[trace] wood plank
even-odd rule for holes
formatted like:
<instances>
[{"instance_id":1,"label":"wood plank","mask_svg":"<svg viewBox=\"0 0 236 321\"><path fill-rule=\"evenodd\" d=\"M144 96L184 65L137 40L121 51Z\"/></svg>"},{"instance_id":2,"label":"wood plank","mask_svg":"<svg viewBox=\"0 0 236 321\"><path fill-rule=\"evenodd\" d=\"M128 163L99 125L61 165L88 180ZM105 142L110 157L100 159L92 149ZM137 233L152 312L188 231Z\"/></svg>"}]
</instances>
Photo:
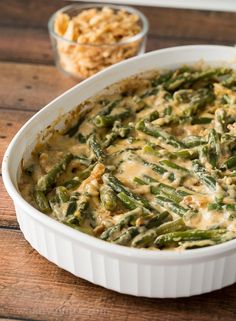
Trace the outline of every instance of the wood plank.
<instances>
[{"instance_id":1,"label":"wood plank","mask_svg":"<svg viewBox=\"0 0 236 321\"><path fill-rule=\"evenodd\" d=\"M44 64L54 64L53 56L50 41L47 32L42 29L28 29L22 28L18 29L9 27L0 27L1 40L0 45L0 61L37 63ZM180 45L185 45L209 43L209 42L209 41L200 39L195 35L196 38L193 37L189 39L180 37L175 37L163 35L156 36L151 34L148 38L147 45L147 51ZM233 40L225 40L224 38L220 41L212 39L210 43L215 44L231 45ZM24 39L24 46L22 46L22 39Z\"/></svg>"},{"instance_id":2,"label":"wood plank","mask_svg":"<svg viewBox=\"0 0 236 321\"><path fill-rule=\"evenodd\" d=\"M15 319L9 318L1 318L0 316L0 321L32 321L32 318L31 320L29 319L23 319L19 318Z\"/></svg>"},{"instance_id":3,"label":"wood plank","mask_svg":"<svg viewBox=\"0 0 236 321\"><path fill-rule=\"evenodd\" d=\"M235 0L224 0L222 3L222 0L200 0L196 1L182 0L145 0L145 2L142 0L103 0L104 3L109 3L129 5L138 5L143 6L141 5L145 4L145 6L156 7L181 8L188 9L209 10L218 11L223 11L236 12L236 7ZM89 2L97 2L97 0L92 0ZM86 0L82 0L83 2L87 2Z\"/></svg>"},{"instance_id":4,"label":"wood plank","mask_svg":"<svg viewBox=\"0 0 236 321\"><path fill-rule=\"evenodd\" d=\"M8 318L3 317L5 318L0 317L0 321L35 321L31 319L25 319L19 318L15 319L14 317L14 319L10 318L6 317Z\"/></svg>"},{"instance_id":5,"label":"wood plank","mask_svg":"<svg viewBox=\"0 0 236 321\"><path fill-rule=\"evenodd\" d=\"M197 38L211 43L212 40L222 42L235 43L236 13L192 10L180 9L163 8L137 7L149 18L151 34L156 36L181 38L186 39ZM30 27L43 28L46 30L49 17L58 9L71 2L61 1L51 1L43 0L39 1L35 0L11 0L11 6L9 6L8 2L2 1L0 5L0 26L12 26L13 23L16 28Z\"/></svg>"},{"instance_id":6,"label":"wood plank","mask_svg":"<svg viewBox=\"0 0 236 321\"><path fill-rule=\"evenodd\" d=\"M39 0L41 1L35 0L10 0L8 3L4 1L0 1L0 25L8 25L18 27L42 27L46 28L49 17L57 10L67 5L72 3L69 1L63 1L61 0L57 1Z\"/></svg>"},{"instance_id":7,"label":"wood plank","mask_svg":"<svg viewBox=\"0 0 236 321\"><path fill-rule=\"evenodd\" d=\"M22 319L24 318L14 318L14 319L10 317L9 318L7 317L1 317L0 315L0 321L35 321L33 319L27 318Z\"/></svg>"},{"instance_id":8,"label":"wood plank","mask_svg":"<svg viewBox=\"0 0 236 321\"><path fill-rule=\"evenodd\" d=\"M23 124L32 116L33 116L34 112L30 112L18 111L16 114L15 110L6 110L0 109L0 126L1 130L0 137L0 164L2 161L3 155L8 145L13 137ZM0 171L1 173L1 168Z\"/></svg>"},{"instance_id":9,"label":"wood plank","mask_svg":"<svg viewBox=\"0 0 236 321\"><path fill-rule=\"evenodd\" d=\"M0 44L0 60L4 61L19 62L37 63L46 64L54 64L53 54L48 34L46 30L38 28L33 29L29 28L2 27L0 28L1 39Z\"/></svg>"},{"instance_id":10,"label":"wood plank","mask_svg":"<svg viewBox=\"0 0 236 321\"><path fill-rule=\"evenodd\" d=\"M53 66L34 65L28 64L6 63L0 63L0 84L1 82L0 91L0 107L7 108L30 110L38 110L57 96L76 84L78 82L62 74Z\"/></svg>"},{"instance_id":11,"label":"wood plank","mask_svg":"<svg viewBox=\"0 0 236 321\"><path fill-rule=\"evenodd\" d=\"M148 18L150 23L150 34L157 36L178 38L185 39L201 40L210 43L213 41L224 42L226 41L233 44L235 43L235 36L234 36L236 25L236 13L217 12L207 11L189 10L158 8L154 8L142 7L141 10Z\"/></svg>"},{"instance_id":12,"label":"wood plank","mask_svg":"<svg viewBox=\"0 0 236 321\"><path fill-rule=\"evenodd\" d=\"M209 44L209 42L204 40L196 39L185 39L180 37L179 39L175 38L171 38L165 37L164 38L160 37L153 37L149 36L149 39L147 43L147 48L146 52L164 48L179 46L188 45L207 44ZM230 43L226 41L222 41L220 42L216 40L212 40L210 44L214 45L220 45L218 44L225 45L231 45Z\"/></svg>"},{"instance_id":13,"label":"wood plank","mask_svg":"<svg viewBox=\"0 0 236 321\"><path fill-rule=\"evenodd\" d=\"M236 285L205 295L182 299L166 299L168 300L140 298L120 294L107 290L75 277L69 273L62 270L36 253L24 239L21 232L2 230L0 234L0 258L1 262L0 269L1 280L0 303L0 313L1 317L41 320L97 320L109 321L114 320L120 321L125 320L132 321L141 320L146 321L155 319L165 321L179 320L184 321L226 321L235 321L235 308L233 303L236 299Z\"/></svg>"},{"instance_id":14,"label":"wood plank","mask_svg":"<svg viewBox=\"0 0 236 321\"><path fill-rule=\"evenodd\" d=\"M191 11L160 8L151 8L142 7L141 9L147 16L150 21L150 31L148 41L147 51L171 46L206 43L231 45L235 43L234 31L236 26L236 13L227 13L205 12ZM23 22L26 17L22 16L23 4L26 6L29 12L33 11L34 17L32 24L33 28L27 28L29 21L24 25L16 28L14 22L14 27L5 25L1 26L3 20L0 20L0 32L1 36L0 49L0 60L7 61L27 62L47 64L53 64L54 62L49 38L46 26L46 21L42 24L42 19L38 20L39 25L33 25L37 20L38 12L42 12L44 18L45 16L44 8L38 6L38 2L33 1L28 5L26 0L21 2L17 1L16 6L11 14L15 13L15 18L20 16ZM204 26L204 31L198 26L204 25L207 20L207 30ZM0 17L4 10L8 13L3 2L3 8L0 12ZM51 10L56 9L55 4L50 3Z\"/></svg>"},{"instance_id":15,"label":"wood plank","mask_svg":"<svg viewBox=\"0 0 236 321\"><path fill-rule=\"evenodd\" d=\"M1 130L0 139L0 164L2 161L3 155L8 145L13 137L23 124L32 116L33 116L34 112L29 112L17 111L17 113L13 110L4 110L0 109L0 126ZM16 222L15 211L12 201L6 191L2 181L2 177L0 177L0 225L5 227L16 228L18 227L18 223ZM1 173L1 167L0 170Z\"/></svg>"},{"instance_id":16,"label":"wood plank","mask_svg":"<svg viewBox=\"0 0 236 321\"><path fill-rule=\"evenodd\" d=\"M0 177L0 200L1 198L0 207L0 227L9 228L18 229L19 227L18 223L16 219L15 209L13 203L13 202L4 187L2 177Z\"/></svg>"}]
</instances>

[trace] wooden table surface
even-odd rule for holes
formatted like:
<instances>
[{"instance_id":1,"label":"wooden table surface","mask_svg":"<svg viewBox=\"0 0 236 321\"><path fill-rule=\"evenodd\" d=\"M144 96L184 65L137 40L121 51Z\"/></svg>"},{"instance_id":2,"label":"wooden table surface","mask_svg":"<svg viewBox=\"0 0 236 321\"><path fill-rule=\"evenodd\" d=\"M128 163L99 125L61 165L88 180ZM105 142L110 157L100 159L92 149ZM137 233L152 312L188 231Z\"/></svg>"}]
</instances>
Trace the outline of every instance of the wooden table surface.
<instances>
[{"instance_id":1,"label":"wooden table surface","mask_svg":"<svg viewBox=\"0 0 236 321\"><path fill-rule=\"evenodd\" d=\"M0 176L0 320L97 320L101 321L112 320L152 320L169 321L173 320L190 321L202 320L209 321L236 321L236 284L219 291L195 297L178 299L156 299L138 298L126 295L122 295L105 289L78 278L50 263L33 250L24 238L16 221L15 212L12 202L5 190ZM49 17L53 12L68 3L64 1L30 0L9 0L0 2L0 162L7 146L18 129L37 111L52 99L75 84L75 81L60 74L54 66L51 48L47 31L47 22ZM170 46L192 44L216 44L233 45L236 41L236 13L208 12L158 8L141 8L150 21L150 30L147 51Z\"/></svg>"}]
</instances>

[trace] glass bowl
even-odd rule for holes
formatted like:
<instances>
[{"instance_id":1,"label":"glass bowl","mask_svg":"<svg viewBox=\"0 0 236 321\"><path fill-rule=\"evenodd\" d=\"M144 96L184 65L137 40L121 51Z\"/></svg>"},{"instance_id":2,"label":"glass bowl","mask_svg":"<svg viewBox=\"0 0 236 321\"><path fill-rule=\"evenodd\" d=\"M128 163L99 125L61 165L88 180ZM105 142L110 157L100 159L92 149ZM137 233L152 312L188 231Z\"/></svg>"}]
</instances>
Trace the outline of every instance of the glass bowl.
<instances>
[{"instance_id":1,"label":"glass bowl","mask_svg":"<svg viewBox=\"0 0 236 321\"><path fill-rule=\"evenodd\" d=\"M87 5L73 4L63 8L54 13L49 20L48 27L51 40L56 65L59 70L69 75L79 79L84 79L113 64L137 55L143 54L145 50L147 34L149 26L146 17L139 11L131 7L125 6L94 4ZM140 27L140 32L122 41L110 44L108 43L97 44L91 43L81 43L69 40L58 34L54 31L55 19L60 14L66 14L71 18L76 16L84 10L93 9L102 9L104 6L112 9L116 12L120 10L123 10L131 14L134 14L138 16L138 23Z\"/></svg>"}]
</instances>

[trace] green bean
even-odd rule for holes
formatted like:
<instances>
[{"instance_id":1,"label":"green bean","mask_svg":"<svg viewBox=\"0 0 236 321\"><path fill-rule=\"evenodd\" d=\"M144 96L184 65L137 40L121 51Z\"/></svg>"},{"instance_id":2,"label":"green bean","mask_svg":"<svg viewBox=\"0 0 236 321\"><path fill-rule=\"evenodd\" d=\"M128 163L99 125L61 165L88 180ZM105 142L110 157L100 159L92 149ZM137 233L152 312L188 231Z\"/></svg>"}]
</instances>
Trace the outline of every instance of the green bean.
<instances>
[{"instance_id":1,"label":"green bean","mask_svg":"<svg viewBox=\"0 0 236 321\"><path fill-rule=\"evenodd\" d=\"M173 152L172 153L173 156L178 158L185 159L192 159L190 160L197 158L199 154L198 150L196 149L182 149L184 150L180 150Z\"/></svg>"},{"instance_id":2,"label":"green bean","mask_svg":"<svg viewBox=\"0 0 236 321\"><path fill-rule=\"evenodd\" d=\"M172 216L166 211L164 211L164 212L156 214L154 217L152 217L144 223L145 228L149 229L158 227L159 226L165 222L168 221L172 220Z\"/></svg>"},{"instance_id":3,"label":"green bean","mask_svg":"<svg viewBox=\"0 0 236 321\"><path fill-rule=\"evenodd\" d=\"M161 159L160 164L172 169L177 170L175 171L180 171L182 173L189 173L189 170L187 168L180 166L177 164L169 160L162 160Z\"/></svg>"},{"instance_id":4,"label":"green bean","mask_svg":"<svg viewBox=\"0 0 236 321\"><path fill-rule=\"evenodd\" d=\"M210 124L212 122L213 118L207 117L202 117L196 118L198 117L193 117L191 121L192 126L193 125L200 124Z\"/></svg>"},{"instance_id":5,"label":"green bean","mask_svg":"<svg viewBox=\"0 0 236 321\"><path fill-rule=\"evenodd\" d=\"M141 185L148 185L148 183L144 181L145 180L138 178L140 177L134 177L133 181L138 184Z\"/></svg>"},{"instance_id":6,"label":"green bean","mask_svg":"<svg viewBox=\"0 0 236 321\"><path fill-rule=\"evenodd\" d=\"M81 155L79 156L74 156L74 159L79 161L81 164L86 166L87 167L91 165L91 160L86 157L86 156Z\"/></svg>"},{"instance_id":7,"label":"green bean","mask_svg":"<svg viewBox=\"0 0 236 321\"><path fill-rule=\"evenodd\" d=\"M203 145L199 147L199 161L200 159L202 163L204 163L208 161L208 147L207 145Z\"/></svg>"},{"instance_id":8,"label":"green bean","mask_svg":"<svg viewBox=\"0 0 236 321\"><path fill-rule=\"evenodd\" d=\"M204 89L201 89L197 90L196 94L193 96L190 102L188 107L185 109L183 114L188 117L191 116L195 115L199 110L200 109L204 108L206 105L211 103L214 101L215 97L214 93L211 90L203 88Z\"/></svg>"},{"instance_id":9,"label":"green bean","mask_svg":"<svg viewBox=\"0 0 236 321\"><path fill-rule=\"evenodd\" d=\"M121 98L114 101L108 102L101 110L97 115L97 116L99 115L100 116L104 116L110 114L113 109L117 106L122 99Z\"/></svg>"},{"instance_id":10,"label":"green bean","mask_svg":"<svg viewBox=\"0 0 236 321\"><path fill-rule=\"evenodd\" d=\"M214 230L196 230L178 231L158 236L156 240L154 242L155 245L159 247L168 246L174 244L180 244L181 242L188 241L208 240L212 240L212 241L217 243L221 241L223 234L225 234L226 230L222 229L218 229Z\"/></svg>"},{"instance_id":11,"label":"green bean","mask_svg":"<svg viewBox=\"0 0 236 321\"><path fill-rule=\"evenodd\" d=\"M83 171L77 174L73 179L69 180L64 183L63 182L63 186L67 188L68 189L73 189L79 187L83 180L84 180L89 177L90 173L91 174L93 167L94 169L95 164L93 164L91 165Z\"/></svg>"},{"instance_id":12,"label":"green bean","mask_svg":"<svg viewBox=\"0 0 236 321\"><path fill-rule=\"evenodd\" d=\"M154 241L156 237L156 233L155 229L150 229L145 232L141 233L133 239L132 243L131 244L132 247L139 247L139 248L148 246L150 244Z\"/></svg>"},{"instance_id":13,"label":"green bean","mask_svg":"<svg viewBox=\"0 0 236 321\"><path fill-rule=\"evenodd\" d=\"M103 206L109 211L114 211L116 209L117 205L117 198L115 194L112 189L108 186L104 185L100 190L100 198Z\"/></svg>"},{"instance_id":14,"label":"green bean","mask_svg":"<svg viewBox=\"0 0 236 321\"><path fill-rule=\"evenodd\" d=\"M132 152L140 150L140 147L127 147L129 148L124 148L113 153L109 155L112 158L116 158L116 157L129 152Z\"/></svg>"},{"instance_id":15,"label":"green bean","mask_svg":"<svg viewBox=\"0 0 236 321\"><path fill-rule=\"evenodd\" d=\"M167 90L174 91L178 90L180 87L187 88L191 87L192 85L198 81L207 80L205 79L210 79L220 73L221 75L221 72L217 73L216 69L210 68L209 69L202 71L198 71L192 72L194 71L189 69L185 69L182 71L178 72L178 71L174 73L173 77L164 85Z\"/></svg>"},{"instance_id":16,"label":"green bean","mask_svg":"<svg viewBox=\"0 0 236 321\"><path fill-rule=\"evenodd\" d=\"M81 224L86 218L91 219L92 217L88 214L92 214L88 211L89 206L90 196L88 195L81 195L81 196L78 202L77 201L76 217L79 219L80 223Z\"/></svg>"},{"instance_id":17,"label":"green bean","mask_svg":"<svg viewBox=\"0 0 236 321\"><path fill-rule=\"evenodd\" d=\"M153 95L156 95L159 91L160 89L157 87L153 88L152 88L146 91L146 92L141 95L142 100L143 99Z\"/></svg>"},{"instance_id":18,"label":"green bean","mask_svg":"<svg viewBox=\"0 0 236 321\"><path fill-rule=\"evenodd\" d=\"M125 193L123 192L121 192L117 194L117 196L127 208L131 210L141 206L143 206L143 205L140 201L136 200Z\"/></svg>"},{"instance_id":19,"label":"green bean","mask_svg":"<svg viewBox=\"0 0 236 321\"><path fill-rule=\"evenodd\" d=\"M176 189L171 186L161 183L157 185L150 186L150 189L151 193L155 195L162 194L172 201L178 203L182 201L184 196L191 194L184 191Z\"/></svg>"},{"instance_id":20,"label":"green bean","mask_svg":"<svg viewBox=\"0 0 236 321\"><path fill-rule=\"evenodd\" d=\"M151 107L142 99L142 98L138 96L134 96L133 99L134 102L136 103L137 107L135 110L135 111L137 114L144 109Z\"/></svg>"},{"instance_id":21,"label":"green bean","mask_svg":"<svg viewBox=\"0 0 236 321\"><path fill-rule=\"evenodd\" d=\"M181 148L185 147L183 143L179 142L176 138L168 133L158 126L154 125L148 121L142 120L136 124L136 129L137 129L145 133L154 137L163 139L167 144L171 145L176 148Z\"/></svg>"},{"instance_id":22,"label":"green bean","mask_svg":"<svg viewBox=\"0 0 236 321\"><path fill-rule=\"evenodd\" d=\"M177 150L172 152L160 150L156 150L153 146L149 145L145 145L143 148L143 152L145 153L154 155L158 157L164 157L174 158L189 159L193 159L197 157L198 157L198 150L194 149L187 149Z\"/></svg>"},{"instance_id":23,"label":"green bean","mask_svg":"<svg viewBox=\"0 0 236 321\"><path fill-rule=\"evenodd\" d=\"M95 236L94 235L93 231L91 227L87 227L79 226L76 224L72 222L68 221L68 222L66 221L62 223L74 229L89 235Z\"/></svg>"},{"instance_id":24,"label":"green bean","mask_svg":"<svg viewBox=\"0 0 236 321\"><path fill-rule=\"evenodd\" d=\"M223 133L225 134L221 134L221 145L224 152L225 153L233 154L235 150L236 146L236 136L232 135L228 133Z\"/></svg>"},{"instance_id":25,"label":"green bean","mask_svg":"<svg viewBox=\"0 0 236 321\"><path fill-rule=\"evenodd\" d=\"M51 211L51 209L48 200L43 191L36 189L34 189L33 194L33 196L39 210L43 212L43 213L47 213Z\"/></svg>"},{"instance_id":26,"label":"green bean","mask_svg":"<svg viewBox=\"0 0 236 321\"><path fill-rule=\"evenodd\" d=\"M224 105L230 105L231 103L231 98L228 94L224 94L221 98L221 103Z\"/></svg>"},{"instance_id":27,"label":"green bean","mask_svg":"<svg viewBox=\"0 0 236 321\"><path fill-rule=\"evenodd\" d=\"M73 159L73 155L69 153L65 155L63 159L52 168L48 173L41 177L40 178L37 183L37 189L44 192L51 190L52 188L56 183L57 178L65 171L68 165L71 161Z\"/></svg>"},{"instance_id":28,"label":"green bean","mask_svg":"<svg viewBox=\"0 0 236 321\"><path fill-rule=\"evenodd\" d=\"M141 178L135 177L134 181L135 181L140 185L149 185L150 183L150 192L155 195L162 194L171 200L178 203L179 202L183 199L184 196L191 195L192 193L192 191L188 190L182 190L178 188L175 188L169 185L162 183L158 183L158 181L152 179L151 177L144 175L142 180Z\"/></svg>"},{"instance_id":29,"label":"green bean","mask_svg":"<svg viewBox=\"0 0 236 321\"><path fill-rule=\"evenodd\" d=\"M169 156L172 154L170 152L156 149L153 146L149 145L145 145L142 150L146 154L150 154L158 157Z\"/></svg>"},{"instance_id":30,"label":"green bean","mask_svg":"<svg viewBox=\"0 0 236 321\"><path fill-rule=\"evenodd\" d=\"M145 121L146 120L151 122L159 118L159 114L158 111L154 110L156 111L151 112L148 116L145 117Z\"/></svg>"},{"instance_id":31,"label":"green bean","mask_svg":"<svg viewBox=\"0 0 236 321\"><path fill-rule=\"evenodd\" d=\"M236 84L236 74L235 72L226 79L221 82L221 84L225 87L230 88Z\"/></svg>"},{"instance_id":32,"label":"green bean","mask_svg":"<svg viewBox=\"0 0 236 321\"><path fill-rule=\"evenodd\" d=\"M158 195L155 199L157 203L165 209L165 210L174 212L176 214L180 216L184 216L189 210L190 209L185 208L177 203L169 199L169 198Z\"/></svg>"},{"instance_id":33,"label":"green bean","mask_svg":"<svg viewBox=\"0 0 236 321\"><path fill-rule=\"evenodd\" d=\"M177 76L172 77L169 81L165 83L164 88L169 91L175 91L182 86L187 83L191 82L193 78L191 73L188 71L180 74L177 74Z\"/></svg>"},{"instance_id":34,"label":"green bean","mask_svg":"<svg viewBox=\"0 0 236 321\"><path fill-rule=\"evenodd\" d=\"M208 210L212 211L213 210L220 211L224 211L224 210L228 211L232 211L235 212L236 210L236 204L231 204L215 203L211 203L209 204L208 205Z\"/></svg>"},{"instance_id":35,"label":"green bean","mask_svg":"<svg viewBox=\"0 0 236 321\"><path fill-rule=\"evenodd\" d=\"M81 180L77 177L74 177L73 179L66 181L63 185L68 189L72 189L76 188L81 184Z\"/></svg>"},{"instance_id":36,"label":"green bean","mask_svg":"<svg viewBox=\"0 0 236 321\"><path fill-rule=\"evenodd\" d=\"M156 228L156 238L159 235L161 235L177 231L183 231L187 229L187 227L183 219L184 218L178 218L178 219L168 222L163 223L163 224Z\"/></svg>"},{"instance_id":37,"label":"green bean","mask_svg":"<svg viewBox=\"0 0 236 321\"><path fill-rule=\"evenodd\" d=\"M64 135L68 135L69 137L73 137L78 131L80 126L83 122L85 119L85 115L83 114L81 115L80 115L78 120L76 124L67 130L64 134Z\"/></svg>"},{"instance_id":38,"label":"green bean","mask_svg":"<svg viewBox=\"0 0 236 321\"><path fill-rule=\"evenodd\" d=\"M174 100L179 103L189 103L191 99L193 92L193 90L191 89L181 89L177 91L176 90L173 96Z\"/></svg>"},{"instance_id":39,"label":"green bean","mask_svg":"<svg viewBox=\"0 0 236 321\"><path fill-rule=\"evenodd\" d=\"M164 116L170 116L172 114L173 110L172 106L167 106L164 110Z\"/></svg>"},{"instance_id":40,"label":"green bean","mask_svg":"<svg viewBox=\"0 0 236 321\"><path fill-rule=\"evenodd\" d=\"M225 133L227 128L225 127L227 126L226 119L226 113L224 109L223 108L219 108L215 111L214 124L215 131L222 134Z\"/></svg>"},{"instance_id":41,"label":"green bean","mask_svg":"<svg viewBox=\"0 0 236 321\"><path fill-rule=\"evenodd\" d=\"M139 228L137 227L130 227L122 233L118 238L113 241L116 244L127 246L128 246L130 242L139 232Z\"/></svg>"},{"instance_id":42,"label":"green bean","mask_svg":"<svg viewBox=\"0 0 236 321\"><path fill-rule=\"evenodd\" d=\"M73 199L69 201L66 213L66 217L72 215L76 212L77 208L77 201L74 199Z\"/></svg>"},{"instance_id":43,"label":"green bean","mask_svg":"<svg viewBox=\"0 0 236 321\"><path fill-rule=\"evenodd\" d=\"M158 75L153 81L152 79L152 86L155 87L160 86L158 85L164 84L170 79L173 74L173 71L169 71L163 74Z\"/></svg>"},{"instance_id":44,"label":"green bean","mask_svg":"<svg viewBox=\"0 0 236 321\"><path fill-rule=\"evenodd\" d=\"M102 142L102 147L105 148L106 148L112 144L118 137L125 138L129 135L132 128L130 127L122 127L120 121L115 121L115 122L112 129L105 137L105 139L103 143Z\"/></svg>"},{"instance_id":45,"label":"green bean","mask_svg":"<svg viewBox=\"0 0 236 321\"><path fill-rule=\"evenodd\" d=\"M88 211L89 207L90 196L86 194L79 195L78 193L78 196L72 195L68 204L67 210L66 213L66 218L67 216L71 216L73 215L78 223L79 224L83 223L86 218L90 219L91 217L89 210Z\"/></svg>"},{"instance_id":46,"label":"green bean","mask_svg":"<svg viewBox=\"0 0 236 321\"><path fill-rule=\"evenodd\" d=\"M151 168L152 170L160 175L162 175L169 172L168 171L168 170L164 168L164 167L154 163L151 163L145 160L139 156L137 155L135 155L136 160L137 160L142 163L146 166ZM169 173L168 178L169 181L173 181L175 180L175 176L174 173Z\"/></svg>"},{"instance_id":47,"label":"green bean","mask_svg":"<svg viewBox=\"0 0 236 321\"><path fill-rule=\"evenodd\" d=\"M218 163L220 155L221 155L220 139L219 134L214 130L216 129L212 129L209 133L208 138L208 160L210 164L214 167L216 167Z\"/></svg>"},{"instance_id":48,"label":"green bean","mask_svg":"<svg viewBox=\"0 0 236 321\"><path fill-rule=\"evenodd\" d=\"M149 209L151 209L152 208L147 199L136 194L131 191L120 182L116 177L111 174L105 174L104 173L103 178L104 183L111 187L116 193L122 193L128 196L129 196L130 199L134 201L137 201L145 207Z\"/></svg>"},{"instance_id":49,"label":"green bean","mask_svg":"<svg viewBox=\"0 0 236 321\"><path fill-rule=\"evenodd\" d=\"M106 240L115 238L116 234L120 232L124 227L128 225L133 221L140 217L143 213L143 212L142 208L137 208L124 214L122 217L119 221L119 222L105 230L101 235L100 237L102 240Z\"/></svg>"},{"instance_id":50,"label":"green bean","mask_svg":"<svg viewBox=\"0 0 236 321\"><path fill-rule=\"evenodd\" d=\"M96 127L102 128L107 127L111 127L117 119L118 120L122 120L127 118L131 116L131 111L129 110L123 110L125 111L118 113L120 114L108 115L97 115L94 120L94 123Z\"/></svg>"},{"instance_id":51,"label":"green bean","mask_svg":"<svg viewBox=\"0 0 236 321\"><path fill-rule=\"evenodd\" d=\"M87 140L87 139L83 134L79 133L75 136L76 140L77 138L81 144L85 144Z\"/></svg>"},{"instance_id":52,"label":"green bean","mask_svg":"<svg viewBox=\"0 0 236 321\"><path fill-rule=\"evenodd\" d=\"M95 134L93 134L89 137L89 141L88 142L91 149L93 153L98 160L98 161L103 162L105 158L105 155L101 147Z\"/></svg>"},{"instance_id":53,"label":"green bean","mask_svg":"<svg viewBox=\"0 0 236 321\"><path fill-rule=\"evenodd\" d=\"M78 180L82 181L81 182L90 176L91 173L96 164L95 162L95 164L91 164L89 167L77 174Z\"/></svg>"},{"instance_id":54,"label":"green bean","mask_svg":"<svg viewBox=\"0 0 236 321\"><path fill-rule=\"evenodd\" d=\"M207 143L205 139L199 136L186 136L185 138L184 136L183 143L186 147L190 148L202 145Z\"/></svg>"},{"instance_id":55,"label":"green bean","mask_svg":"<svg viewBox=\"0 0 236 321\"><path fill-rule=\"evenodd\" d=\"M153 171L161 175L163 175L163 174L168 172L164 167L154 163L149 162L145 160L140 157L137 156L137 159L141 162L146 166L151 168Z\"/></svg>"},{"instance_id":56,"label":"green bean","mask_svg":"<svg viewBox=\"0 0 236 321\"><path fill-rule=\"evenodd\" d=\"M67 189L63 186L58 186L56 189L56 194L61 204L62 203L67 203L65 202L69 201L69 197L70 197Z\"/></svg>"},{"instance_id":57,"label":"green bean","mask_svg":"<svg viewBox=\"0 0 236 321\"><path fill-rule=\"evenodd\" d=\"M210 190L215 191L216 189L216 180L211 174L206 171L204 167L200 163L198 160L194 160L192 163L192 165L193 173L199 178L202 183L206 185Z\"/></svg>"},{"instance_id":58,"label":"green bean","mask_svg":"<svg viewBox=\"0 0 236 321\"><path fill-rule=\"evenodd\" d=\"M175 231L185 230L186 226L182 218L181 218L174 221L166 222L164 224L162 220L160 220L160 224L154 228L149 229L146 231L141 233L132 240L131 246L136 247L145 247L153 243L156 238L160 235L167 233L169 233Z\"/></svg>"},{"instance_id":59,"label":"green bean","mask_svg":"<svg viewBox=\"0 0 236 321\"><path fill-rule=\"evenodd\" d=\"M236 156L232 156L226 160L222 165L221 167L224 168L231 169L235 167L236 165Z\"/></svg>"},{"instance_id":60,"label":"green bean","mask_svg":"<svg viewBox=\"0 0 236 321\"><path fill-rule=\"evenodd\" d=\"M102 144L102 147L105 148L109 147L115 140L119 137L117 133L113 131L109 132L106 136L105 139Z\"/></svg>"},{"instance_id":61,"label":"green bean","mask_svg":"<svg viewBox=\"0 0 236 321\"><path fill-rule=\"evenodd\" d=\"M158 181L152 177L148 175L143 175L143 180L145 180L145 182L149 183L147 184L154 183L158 183Z\"/></svg>"}]
</instances>

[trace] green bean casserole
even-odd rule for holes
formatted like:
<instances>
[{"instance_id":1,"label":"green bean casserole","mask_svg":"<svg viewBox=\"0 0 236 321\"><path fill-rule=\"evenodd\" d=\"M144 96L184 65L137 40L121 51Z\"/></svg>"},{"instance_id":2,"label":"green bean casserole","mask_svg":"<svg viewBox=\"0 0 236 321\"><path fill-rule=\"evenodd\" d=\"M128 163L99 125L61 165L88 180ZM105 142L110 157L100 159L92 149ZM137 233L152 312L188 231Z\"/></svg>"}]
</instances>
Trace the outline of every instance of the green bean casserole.
<instances>
[{"instance_id":1,"label":"green bean casserole","mask_svg":"<svg viewBox=\"0 0 236 321\"><path fill-rule=\"evenodd\" d=\"M42 212L73 228L106 241L130 247L163 250L191 249L213 245L236 238L236 72L229 68L223 67L184 66L176 70L144 73L124 80L107 88L103 92L80 105L67 122L63 131L55 130L45 142L37 144L29 160L23 162L19 186L21 193L27 201Z\"/></svg>"}]
</instances>

